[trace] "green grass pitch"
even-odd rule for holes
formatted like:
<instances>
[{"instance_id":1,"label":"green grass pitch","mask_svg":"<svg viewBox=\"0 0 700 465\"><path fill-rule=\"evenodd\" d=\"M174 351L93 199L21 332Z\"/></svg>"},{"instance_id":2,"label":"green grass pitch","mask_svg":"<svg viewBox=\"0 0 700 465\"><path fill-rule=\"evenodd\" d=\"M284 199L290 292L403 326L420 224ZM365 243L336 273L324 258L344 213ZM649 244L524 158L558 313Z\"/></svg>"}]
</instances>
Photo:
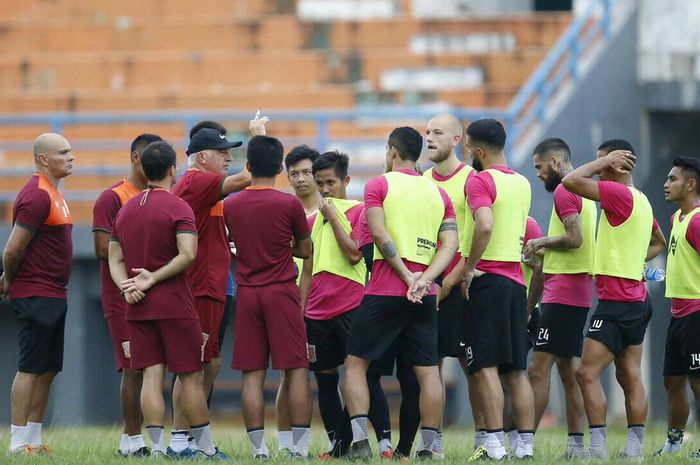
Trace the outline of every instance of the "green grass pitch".
<instances>
[{"instance_id":1,"label":"green grass pitch","mask_svg":"<svg viewBox=\"0 0 700 465\"><path fill-rule=\"evenodd\" d=\"M144 459L126 459L117 457L115 453L120 435L119 429L115 427L60 427L46 429L43 434L44 439L55 451L51 457L0 456L0 464L66 464L134 465L145 461L151 463L162 460ZM260 464L252 459L250 447L242 428L214 424L214 437L218 447L228 454L238 463ZM551 464L564 461L561 458L564 450L566 433L561 429L543 429L535 436L535 460L525 462L532 465ZM452 429L445 432L446 465L465 465L473 444L473 429ZM680 455L670 458L652 458L653 451L662 445L664 440L664 429L660 427L648 428L645 440L646 462L661 464L692 463L687 457L690 452L698 447L695 440L688 438ZM626 428L611 428L608 432L609 452L612 459L606 462L594 461L596 463L629 464L629 460L615 460L614 456L623 448L626 437ZM326 444L323 432L320 426L314 425L311 448L314 455L322 451ZM9 441L9 428L1 428L0 433L0 447L7 449ZM276 450L276 432L271 428L266 434L266 440L271 450ZM280 458L270 461L274 463L287 462ZM376 459L371 463L380 464L380 460ZM372 445L376 455L376 441ZM322 463L312 459L311 462Z\"/></svg>"}]
</instances>

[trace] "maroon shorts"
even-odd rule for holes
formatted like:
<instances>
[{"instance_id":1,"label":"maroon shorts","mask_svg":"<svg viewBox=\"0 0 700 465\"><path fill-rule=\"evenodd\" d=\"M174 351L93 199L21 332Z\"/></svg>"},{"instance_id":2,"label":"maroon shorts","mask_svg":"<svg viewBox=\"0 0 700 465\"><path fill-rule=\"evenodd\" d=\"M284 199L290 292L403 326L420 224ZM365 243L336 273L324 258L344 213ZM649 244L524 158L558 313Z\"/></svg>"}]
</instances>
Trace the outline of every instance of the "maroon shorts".
<instances>
[{"instance_id":1,"label":"maroon shorts","mask_svg":"<svg viewBox=\"0 0 700 465\"><path fill-rule=\"evenodd\" d=\"M307 339L305 326L300 304L299 290L294 281L279 283L265 286L251 287L239 285L236 299L236 318L232 369L247 371L266 369L271 355L273 369L308 368Z\"/></svg>"},{"instance_id":2,"label":"maroon shorts","mask_svg":"<svg viewBox=\"0 0 700 465\"><path fill-rule=\"evenodd\" d=\"M124 315L106 318L107 323L112 342L115 355L115 360L117 369L120 373L124 369L130 369L130 354L129 331L127 322Z\"/></svg>"},{"instance_id":3,"label":"maroon shorts","mask_svg":"<svg viewBox=\"0 0 700 465\"><path fill-rule=\"evenodd\" d=\"M186 373L202 371L203 338L199 321L195 319L174 319L170 320L144 320L128 321L131 357L131 369L138 370L160 364L167 364L171 373Z\"/></svg>"},{"instance_id":4,"label":"maroon shorts","mask_svg":"<svg viewBox=\"0 0 700 465\"><path fill-rule=\"evenodd\" d=\"M195 303L200 322L202 332L208 335L204 348L203 363L209 363L214 358L220 357L219 336L220 328L225 307L225 303L206 296L200 296L195 298Z\"/></svg>"}]
</instances>

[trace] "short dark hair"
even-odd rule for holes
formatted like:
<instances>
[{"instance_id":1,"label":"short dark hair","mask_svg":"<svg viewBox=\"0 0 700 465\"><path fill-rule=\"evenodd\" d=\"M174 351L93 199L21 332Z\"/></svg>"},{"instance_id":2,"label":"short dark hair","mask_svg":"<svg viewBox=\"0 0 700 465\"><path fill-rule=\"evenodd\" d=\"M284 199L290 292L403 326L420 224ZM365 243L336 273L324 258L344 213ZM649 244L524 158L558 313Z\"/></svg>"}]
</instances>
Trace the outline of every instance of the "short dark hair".
<instances>
[{"instance_id":1,"label":"short dark hair","mask_svg":"<svg viewBox=\"0 0 700 465\"><path fill-rule=\"evenodd\" d=\"M349 156L336 150L334 151L329 151L322 154L313 162L312 169L312 173L315 175L318 171L332 168L339 179L343 179L348 175L349 161Z\"/></svg>"},{"instance_id":2,"label":"short dark hair","mask_svg":"<svg viewBox=\"0 0 700 465\"><path fill-rule=\"evenodd\" d=\"M630 142L622 139L610 139L600 144L597 150L600 151L604 151L608 153L617 150L625 150L630 152L634 155L636 155L633 147Z\"/></svg>"},{"instance_id":3,"label":"short dark hair","mask_svg":"<svg viewBox=\"0 0 700 465\"><path fill-rule=\"evenodd\" d=\"M251 175L255 177L271 178L277 175L282 167L283 153L283 147L281 143L278 139L267 136L255 136L249 141L247 149L247 160L250 166Z\"/></svg>"},{"instance_id":4,"label":"short dark hair","mask_svg":"<svg viewBox=\"0 0 700 465\"><path fill-rule=\"evenodd\" d=\"M217 130L220 134L227 135L227 130L224 126L217 122L209 120L203 120L194 125L191 129L189 133L189 138L192 139L195 133L204 128L209 128Z\"/></svg>"},{"instance_id":5,"label":"short dark hair","mask_svg":"<svg viewBox=\"0 0 700 465\"><path fill-rule=\"evenodd\" d=\"M473 141L499 151L504 149L506 141L506 132L502 123L494 119L485 118L474 121L470 123L466 130L466 135Z\"/></svg>"},{"instance_id":6,"label":"short dark hair","mask_svg":"<svg viewBox=\"0 0 700 465\"><path fill-rule=\"evenodd\" d=\"M307 159L311 161L312 165L320 155L318 151L306 145L301 145L293 148L286 156L284 160L285 166L287 171L289 171L291 167L303 160Z\"/></svg>"},{"instance_id":7,"label":"short dark hair","mask_svg":"<svg viewBox=\"0 0 700 465\"><path fill-rule=\"evenodd\" d=\"M143 150L141 154L141 162L146 178L150 181L159 181L164 179L171 167L176 166L176 153L172 146L166 141L160 140L148 144Z\"/></svg>"},{"instance_id":8,"label":"short dark hair","mask_svg":"<svg viewBox=\"0 0 700 465\"><path fill-rule=\"evenodd\" d=\"M423 145L423 139L420 133L413 128L409 127L398 127L393 130L389 136L388 141L388 146L396 148L400 158L403 160L409 160L415 162L419 159Z\"/></svg>"},{"instance_id":9,"label":"short dark hair","mask_svg":"<svg viewBox=\"0 0 700 465\"><path fill-rule=\"evenodd\" d=\"M566 142L560 138L547 138L539 143L535 148L533 152L533 156L536 155L542 158L548 158L555 154L563 156L564 161L570 161L571 157L570 149Z\"/></svg>"},{"instance_id":10,"label":"short dark hair","mask_svg":"<svg viewBox=\"0 0 700 465\"><path fill-rule=\"evenodd\" d=\"M697 158L680 156L673 159L673 164L675 167L679 167L687 177L694 179L696 183L700 184L700 159Z\"/></svg>"},{"instance_id":11,"label":"short dark hair","mask_svg":"<svg viewBox=\"0 0 700 465\"><path fill-rule=\"evenodd\" d=\"M143 133L136 137L131 144L130 153L138 152L140 148L142 151L144 147L153 142L160 141L164 140L160 136L153 134L147 133Z\"/></svg>"}]
</instances>

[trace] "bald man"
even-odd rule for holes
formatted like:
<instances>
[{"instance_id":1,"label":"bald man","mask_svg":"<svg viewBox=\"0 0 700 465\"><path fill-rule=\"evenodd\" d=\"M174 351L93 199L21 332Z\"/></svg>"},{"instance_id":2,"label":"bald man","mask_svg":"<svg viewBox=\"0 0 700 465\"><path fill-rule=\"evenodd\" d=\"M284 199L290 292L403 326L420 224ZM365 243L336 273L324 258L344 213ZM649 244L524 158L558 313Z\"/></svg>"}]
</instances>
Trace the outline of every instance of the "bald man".
<instances>
[{"instance_id":1,"label":"bald man","mask_svg":"<svg viewBox=\"0 0 700 465\"><path fill-rule=\"evenodd\" d=\"M4 273L0 278L0 298L9 294L18 327L19 353L18 369L12 386L10 453L17 454L49 453L50 449L41 441L41 428L52 382L56 374L62 370L64 330L67 307L66 292L71 268L72 248L72 219L67 205L58 187L60 180L71 174L74 160L71 147L67 140L59 134L45 133L35 140L33 154L37 171L17 196L13 210L13 228L2 257Z\"/></svg>"},{"instance_id":2,"label":"bald man","mask_svg":"<svg viewBox=\"0 0 700 465\"><path fill-rule=\"evenodd\" d=\"M440 359L440 368L445 357L457 357L466 375L467 374L466 343L466 329L460 287L461 279L464 271L465 259L461 256L464 250L468 253L471 242L469 238L464 249L465 238L471 237L473 222L471 215L466 215L466 197L467 181L475 173L471 166L459 160L455 150L462 140L463 126L459 119L450 114L445 113L434 116L426 125L426 141L429 160L435 164L423 174L448 193L455 209L460 247L445 271L435 282L439 285L438 304L438 351ZM438 430L438 440L434 443L434 453L443 454L442 445L442 432Z\"/></svg>"}]
</instances>

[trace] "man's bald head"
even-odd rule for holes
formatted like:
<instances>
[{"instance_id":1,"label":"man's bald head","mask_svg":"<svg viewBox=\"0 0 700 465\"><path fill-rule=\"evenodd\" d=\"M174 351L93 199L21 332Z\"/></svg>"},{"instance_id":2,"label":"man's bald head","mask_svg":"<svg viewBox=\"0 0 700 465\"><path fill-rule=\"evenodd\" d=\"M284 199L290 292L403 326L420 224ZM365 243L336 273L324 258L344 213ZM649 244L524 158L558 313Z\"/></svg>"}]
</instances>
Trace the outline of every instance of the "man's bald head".
<instances>
[{"instance_id":1,"label":"man's bald head","mask_svg":"<svg viewBox=\"0 0 700 465\"><path fill-rule=\"evenodd\" d=\"M72 149L68 141L62 135L54 133L43 133L34 141L33 154L37 170L56 180L71 175L74 158L72 154Z\"/></svg>"},{"instance_id":2,"label":"man's bald head","mask_svg":"<svg viewBox=\"0 0 700 465\"><path fill-rule=\"evenodd\" d=\"M67 140L62 135L55 133L43 133L34 141L33 152L35 158L42 154L46 154L49 152L54 151L61 147L70 146Z\"/></svg>"},{"instance_id":3,"label":"man's bald head","mask_svg":"<svg viewBox=\"0 0 700 465\"><path fill-rule=\"evenodd\" d=\"M448 113L442 113L435 116L429 121L428 126L434 125L433 126L441 128L452 136L457 135L461 137L463 132L463 127L461 121L453 115Z\"/></svg>"},{"instance_id":4,"label":"man's bald head","mask_svg":"<svg viewBox=\"0 0 700 465\"><path fill-rule=\"evenodd\" d=\"M426 129L426 140L428 152L428 158L434 163L441 163L453 157L456 161L455 149L461 141L462 135L462 124L456 117L450 114L445 113L434 116L428 123Z\"/></svg>"}]
</instances>

